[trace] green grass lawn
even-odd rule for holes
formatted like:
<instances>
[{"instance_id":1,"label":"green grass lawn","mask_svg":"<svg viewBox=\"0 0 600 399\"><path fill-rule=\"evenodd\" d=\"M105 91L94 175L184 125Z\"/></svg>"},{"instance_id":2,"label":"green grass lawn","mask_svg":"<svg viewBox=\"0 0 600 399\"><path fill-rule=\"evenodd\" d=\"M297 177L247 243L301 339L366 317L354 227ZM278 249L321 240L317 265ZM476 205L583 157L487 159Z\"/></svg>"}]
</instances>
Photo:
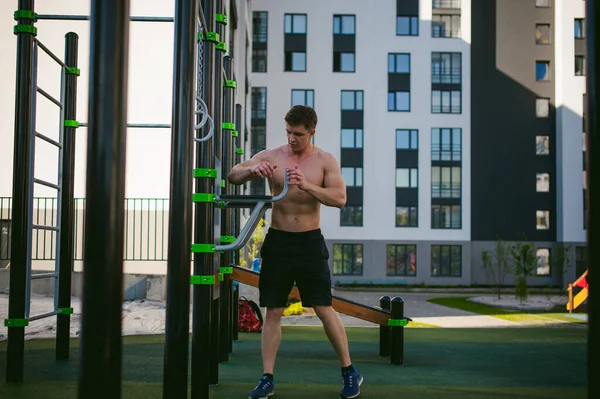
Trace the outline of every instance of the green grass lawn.
<instances>
[{"instance_id":1,"label":"green grass lawn","mask_svg":"<svg viewBox=\"0 0 600 399\"><path fill-rule=\"evenodd\" d=\"M566 316L563 311L565 306L558 306L548 311L525 311L514 309L506 309L468 301L468 297L464 297L444 297L428 299L428 302L443 306L454 308L478 314L491 316L523 324L532 325L538 325L564 323L572 323L576 325L582 325L588 323L584 320Z\"/></svg>"}]
</instances>

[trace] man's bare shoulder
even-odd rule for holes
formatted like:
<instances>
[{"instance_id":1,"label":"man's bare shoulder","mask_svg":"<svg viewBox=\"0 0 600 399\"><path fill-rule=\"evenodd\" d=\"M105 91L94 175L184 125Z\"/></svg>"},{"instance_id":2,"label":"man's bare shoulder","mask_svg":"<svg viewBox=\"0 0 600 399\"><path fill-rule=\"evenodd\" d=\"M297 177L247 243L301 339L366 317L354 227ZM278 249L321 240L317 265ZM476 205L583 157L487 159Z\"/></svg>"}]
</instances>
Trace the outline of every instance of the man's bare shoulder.
<instances>
[{"instance_id":1,"label":"man's bare shoulder","mask_svg":"<svg viewBox=\"0 0 600 399\"><path fill-rule=\"evenodd\" d=\"M270 148L263 150L259 152L255 155L256 158L262 161L267 161L271 162L283 153L283 147L285 146L280 146L278 147Z\"/></svg>"},{"instance_id":2,"label":"man's bare shoulder","mask_svg":"<svg viewBox=\"0 0 600 399\"><path fill-rule=\"evenodd\" d=\"M315 147L315 153L320 161L322 162L324 167L329 167L333 166L338 165L338 161L337 160L333 154L322 149L321 148Z\"/></svg>"}]
</instances>

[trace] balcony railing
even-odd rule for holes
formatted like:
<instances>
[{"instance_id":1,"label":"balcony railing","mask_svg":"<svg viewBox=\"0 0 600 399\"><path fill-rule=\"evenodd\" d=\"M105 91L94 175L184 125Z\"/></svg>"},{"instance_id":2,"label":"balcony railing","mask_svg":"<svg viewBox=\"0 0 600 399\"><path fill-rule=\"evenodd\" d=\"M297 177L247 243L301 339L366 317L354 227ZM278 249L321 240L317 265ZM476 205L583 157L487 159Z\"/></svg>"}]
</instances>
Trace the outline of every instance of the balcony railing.
<instances>
[{"instance_id":1,"label":"balcony railing","mask_svg":"<svg viewBox=\"0 0 600 399\"><path fill-rule=\"evenodd\" d=\"M432 8L435 9L460 9L461 7L461 0L432 0Z\"/></svg>"}]
</instances>

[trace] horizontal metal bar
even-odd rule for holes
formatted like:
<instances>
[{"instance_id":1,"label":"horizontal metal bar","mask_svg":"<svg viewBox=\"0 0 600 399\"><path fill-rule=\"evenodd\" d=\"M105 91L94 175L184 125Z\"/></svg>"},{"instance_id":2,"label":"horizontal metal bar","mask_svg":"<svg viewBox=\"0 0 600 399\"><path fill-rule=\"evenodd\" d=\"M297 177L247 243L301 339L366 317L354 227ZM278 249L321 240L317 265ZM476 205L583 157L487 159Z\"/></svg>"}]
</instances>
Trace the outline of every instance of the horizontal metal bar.
<instances>
[{"instance_id":1,"label":"horizontal metal bar","mask_svg":"<svg viewBox=\"0 0 600 399\"><path fill-rule=\"evenodd\" d=\"M60 230L58 227L42 225L38 225L34 224L33 227L35 229L43 230L54 231L59 232Z\"/></svg>"},{"instance_id":2,"label":"horizontal metal bar","mask_svg":"<svg viewBox=\"0 0 600 399\"><path fill-rule=\"evenodd\" d=\"M62 189L58 185L48 182L44 180L35 178L34 180L34 184L35 183L59 190Z\"/></svg>"},{"instance_id":3,"label":"horizontal metal bar","mask_svg":"<svg viewBox=\"0 0 600 399\"><path fill-rule=\"evenodd\" d=\"M57 278L59 274L55 273L41 273L39 274L32 274L31 277L32 280L37 279L53 278Z\"/></svg>"},{"instance_id":4,"label":"horizontal metal bar","mask_svg":"<svg viewBox=\"0 0 600 399\"><path fill-rule=\"evenodd\" d=\"M62 148L62 145L58 142L48 137L43 134L36 131L35 134L35 136L55 146L59 148Z\"/></svg>"},{"instance_id":5,"label":"horizontal metal bar","mask_svg":"<svg viewBox=\"0 0 600 399\"><path fill-rule=\"evenodd\" d=\"M37 87L37 91L45 97L61 108L63 107L63 105L60 101L56 99L51 95L41 88L39 87Z\"/></svg>"},{"instance_id":6,"label":"horizontal metal bar","mask_svg":"<svg viewBox=\"0 0 600 399\"><path fill-rule=\"evenodd\" d=\"M57 315L62 314L62 311L58 310L55 311L46 313L38 315L31 317L28 318L29 322L30 322L53 316Z\"/></svg>"},{"instance_id":7,"label":"horizontal metal bar","mask_svg":"<svg viewBox=\"0 0 600 399\"><path fill-rule=\"evenodd\" d=\"M168 124L153 124L133 123L128 123L127 126L129 128L157 128L170 129L172 125ZM88 123L86 122L82 122L78 124L81 127L88 127Z\"/></svg>"},{"instance_id":8,"label":"horizontal metal bar","mask_svg":"<svg viewBox=\"0 0 600 399\"><path fill-rule=\"evenodd\" d=\"M67 20L86 21L90 20L90 17L86 15L58 15L42 14L38 14L37 17L38 20ZM142 16L131 16L129 21L138 22L174 22L174 17L164 17Z\"/></svg>"},{"instance_id":9,"label":"horizontal metal bar","mask_svg":"<svg viewBox=\"0 0 600 399\"><path fill-rule=\"evenodd\" d=\"M69 67L58 57L42 43L36 38L34 38L34 40L41 49L47 54L56 62L65 69L69 69ZM39 15L38 18L39 20Z\"/></svg>"}]
</instances>

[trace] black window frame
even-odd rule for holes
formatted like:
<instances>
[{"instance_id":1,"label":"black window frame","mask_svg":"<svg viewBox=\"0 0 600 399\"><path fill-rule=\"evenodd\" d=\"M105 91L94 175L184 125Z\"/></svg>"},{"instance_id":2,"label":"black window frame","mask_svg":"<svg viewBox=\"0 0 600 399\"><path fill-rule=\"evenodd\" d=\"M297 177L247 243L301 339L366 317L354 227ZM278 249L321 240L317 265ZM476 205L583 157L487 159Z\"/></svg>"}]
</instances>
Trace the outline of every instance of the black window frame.
<instances>
[{"instance_id":1,"label":"black window frame","mask_svg":"<svg viewBox=\"0 0 600 399\"><path fill-rule=\"evenodd\" d=\"M395 146L396 150L400 150L407 151L411 150L415 151L419 149L419 133L418 129L410 129L396 128L396 135ZM399 147L398 142L398 138L400 133L408 133L408 139L409 147L407 148ZM416 144L413 149L413 140Z\"/></svg>"},{"instance_id":2,"label":"black window frame","mask_svg":"<svg viewBox=\"0 0 600 399\"><path fill-rule=\"evenodd\" d=\"M433 14L431 22L431 38L447 38L449 39L460 38L462 33L461 28L462 18L461 14ZM448 18L449 18L450 29L443 25L442 24L442 20ZM455 24L457 26L455 29Z\"/></svg>"},{"instance_id":3,"label":"black window frame","mask_svg":"<svg viewBox=\"0 0 600 399\"><path fill-rule=\"evenodd\" d=\"M462 199L462 165L434 165L431 166L431 198L442 199ZM442 180L443 170L449 170L450 179L449 188L445 188ZM460 171L459 183L455 184L453 180L454 172L457 167ZM434 187L434 173L439 169L439 187ZM458 188L455 188L457 184ZM447 195L444 193L450 193Z\"/></svg>"},{"instance_id":4,"label":"black window frame","mask_svg":"<svg viewBox=\"0 0 600 399\"><path fill-rule=\"evenodd\" d=\"M363 227L363 211L364 213L363 205L353 205L351 206L346 206L340 210L340 227ZM351 222L347 221L351 220Z\"/></svg>"},{"instance_id":5,"label":"black window frame","mask_svg":"<svg viewBox=\"0 0 600 399\"><path fill-rule=\"evenodd\" d=\"M333 28L332 30L334 35L356 35L356 14L334 14L333 17ZM342 17L352 17L353 19L353 33L343 33L341 32L342 28ZM338 33L335 32L336 24L336 19L340 20L339 21L340 32Z\"/></svg>"},{"instance_id":6,"label":"black window frame","mask_svg":"<svg viewBox=\"0 0 600 399\"><path fill-rule=\"evenodd\" d=\"M332 253L332 275L339 276L362 276L364 271L364 247L362 243L334 243ZM349 273L344 273L344 262L346 253L345 248L350 248L350 255L352 259L351 272ZM340 247L341 259L336 259L336 247ZM355 261L360 257L361 261L359 262ZM340 265L339 270L342 272L338 273L338 265Z\"/></svg>"},{"instance_id":7,"label":"black window frame","mask_svg":"<svg viewBox=\"0 0 600 399\"><path fill-rule=\"evenodd\" d=\"M396 36L411 37L418 37L419 35L420 23L418 15L396 15ZM407 18L408 20L409 31L407 34L399 33L399 22L400 18Z\"/></svg>"},{"instance_id":8,"label":"black window frame","mask_svg":"<svg viewBox=\"0 0 600 399\"><path fill-rule=\"evenodd\" d=\"M463 265L463 256L462 245L433 244L431 247L431 268L430 273L431 277L462 277ZM448 256L449 258L448 273L442 273L442 264L443 250L447 248L448 250ZM456 274L452 274L452 263L457 261L453 258L457 256L455 250L458 249L459 265L459 269L460 273ZM436 254L439 263L437 269L439 273L434 273L435 268L436 264L434 257Z\"/></svg>"},{"instance_id":9,"label":"black window frame","mask_svg":"<svg viewBox=\"0 0 600 399\"><path fill-rule=\"evenodd\" d=\"M364 91L362 90L341 90L340 93L340 107L341 111L364 111ZM354 108L343 108L343 101L344 93L354 93ZM356 105L359 102L357 101L360 93L360 108L357 108Z\"/></svg>"},{"instance_id":10,"label":"black window frame","mask_svg":"<svg viewBox=\"0 0 600 399\"><path fill-rule=\"evenodd\" d=\"M315 90L313 89L296 89L292 88L290 92L291 98L290 102L291 106L296 105L305 105L310 107L314 109L315 108L314 103L315 105ZM304 96L304 102L301 104L294 104L293 100L294 98L294 92L303 92ZM312 100L312 104L313 105L307 104L308 92L312 93L312 97L313 101Z\"/></svg>"},{"instance_id":11,"label":"black window frame","mask_svg":"<svg viewBox=\"0 0 600 399\"><path fill-rule=\"evenodd\" d=\"M418 221L419 217L419 209L418 205L397 205L395 208L395 228L415 228L419 225ZM407 223L405 224L400 223L400 209L407 208L408 214Z\"/></svg>"},{"instance_id":12,"label":"black window frame","mask_svg":"<svg viewBox=\"0 0 600 399\"><path fill-rule=\"evenodd\" d=\"M308 14L306 13L284 13L284 34L291 35L307 35L308 33ZM294 16L304 16L305 20L304 25L304 32L294 32ZM290 32L286 32L286 19L289 15L291 18L291 30Z\"/></svg>"},{"instance_id":13,"label":"black window frame","mask_svg":"<svg viewBox=\"0 0 600 399\"><path fill-rule=\"evenodd\" d=\"M386 276L395 276L416 277L418 264L417 249L417 244L386 244ZM414 256L414 272L413 268L409 267L411 261L409 258L411 254ZM404 272L400 271L403 264ZM399 255L403 258L399 262ZM389 272L392 268L394 272Z\"/></svg>"},{"instance_id":14,"label":"black window frame","mask_svg":"<svg viewBox=\"0 0 600 399\"><path fill-rule=\"evenodd\" d=\"M431 204L431 230L462 230L462 213L463 209L461 204ZM455 221L453 217L456 213L452 212L454 208L458 208L458 221ZM443 223L446 222L447 218L449 218L449 224ZM437 218L436 215L436 210L437 212Z\"/></svg>"},{"instance_id":15,"label":"black window frame","mask_svg":"<svg viewBox=\"0 0 600 399\"><path fill-rule=\"evenodd\" d=\"M452 127L431 127L431 160L434 162L439 161L444 162L449 161L458 162L462 162L462 145L463 141L462 132L462 128ZM450 143L444 143L443 141L444 131L449 131ZM460 143L454 143L454 135L455 131L459 131ZM439 145L434 145L434 136L437 133ZM443 156L448 153L450 157Z\"/></svg>"}]
</instances>

